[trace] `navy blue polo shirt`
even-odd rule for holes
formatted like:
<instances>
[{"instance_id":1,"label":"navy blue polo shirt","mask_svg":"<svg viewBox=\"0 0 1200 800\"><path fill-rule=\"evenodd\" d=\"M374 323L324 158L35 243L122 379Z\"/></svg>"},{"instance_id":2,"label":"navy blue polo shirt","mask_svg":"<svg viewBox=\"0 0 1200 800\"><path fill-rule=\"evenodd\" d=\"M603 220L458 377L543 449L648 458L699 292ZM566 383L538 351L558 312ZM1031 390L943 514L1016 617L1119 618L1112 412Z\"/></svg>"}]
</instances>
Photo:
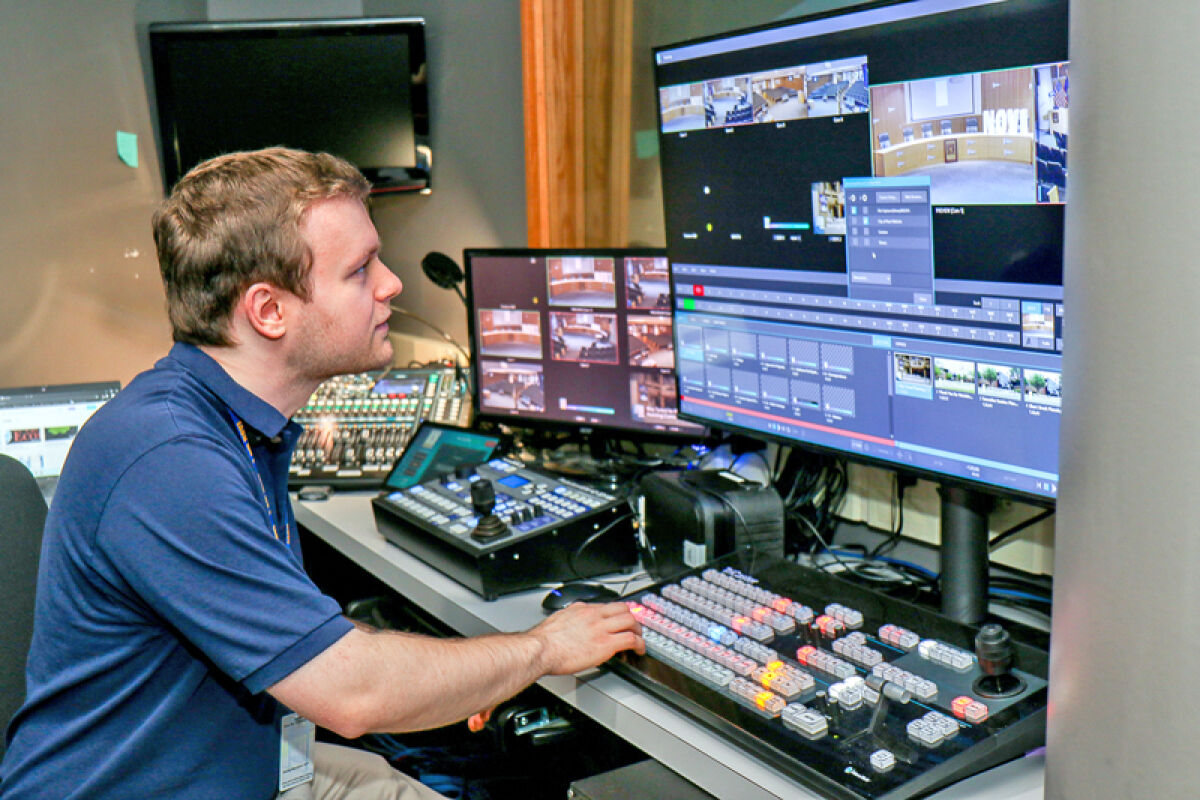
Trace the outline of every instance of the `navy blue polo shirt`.
<instances>
[{"instance_id":1,"label":"navy blue polo shirt","mask_svg":"<svg viewBox=\"0 0 1200 800\"><path fill-rule=\"evenodd\" d=\"M305 574L286 488L288 462L301 428L233 381L216 362L195 347L176 343L168 356L137 378L91 418L74 441L46 525L37 592L34 633L27 671L28 697L10 726L7 753L0 767L0 798L25 798L271 798L277 790L281 707L264 691L343 637L351 628L335 601L321 593ZM255 454L253 463L234 425L234 416L243 420Z\"/></svg>"}]
</instances>

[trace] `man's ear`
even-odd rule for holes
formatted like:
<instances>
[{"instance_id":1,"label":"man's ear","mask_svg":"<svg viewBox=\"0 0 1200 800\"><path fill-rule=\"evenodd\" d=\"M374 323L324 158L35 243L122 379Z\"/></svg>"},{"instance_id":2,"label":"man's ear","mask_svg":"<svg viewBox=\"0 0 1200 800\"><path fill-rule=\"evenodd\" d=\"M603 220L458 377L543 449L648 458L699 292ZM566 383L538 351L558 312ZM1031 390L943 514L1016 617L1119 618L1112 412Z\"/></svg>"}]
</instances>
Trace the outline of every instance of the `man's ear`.
<instances>
[{"instance_id":1,"label":"man's ear","mask_svg":"<svg viewBox=\"0 0 1200 800\"><path fill-rule=\"evenodd\" d=\"M282 337L286 331L285 306L287 292L269 283L261 282L253 284L244 291L239 304L247 322L255 332L267 339L276 340Z\"/></svg>"}]
</instances>

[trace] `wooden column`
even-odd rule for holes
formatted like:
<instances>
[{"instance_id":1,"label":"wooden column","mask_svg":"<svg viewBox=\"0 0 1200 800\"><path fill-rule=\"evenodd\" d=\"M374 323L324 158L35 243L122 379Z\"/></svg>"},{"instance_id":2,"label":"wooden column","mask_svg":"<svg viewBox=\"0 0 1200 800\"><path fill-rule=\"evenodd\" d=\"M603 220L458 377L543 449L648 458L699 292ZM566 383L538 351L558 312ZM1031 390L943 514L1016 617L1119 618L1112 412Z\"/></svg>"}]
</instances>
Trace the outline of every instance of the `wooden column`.
<instances>
[{"instance_id":1,"label":"wooden column","mask_svg":"<svg viewBox=\"0 0 1200 800\"><path fill-rule=\"evenodd\" d=\"M584 105L585 129L585 246L623 246L627 243L631 142L632 22L632 0L585 0L585 86Z\"/></svg>"},{"instance_id":2,"label":"wooden column","mask_svg":"<svg viewBox=\"0 0 1200 800\"><path fill-rule=\"evenodd\" d=\"M624 246L629 180L632 0L521 0L522 26L528 246L535 247Z\"/></svg>"}]
</instances>

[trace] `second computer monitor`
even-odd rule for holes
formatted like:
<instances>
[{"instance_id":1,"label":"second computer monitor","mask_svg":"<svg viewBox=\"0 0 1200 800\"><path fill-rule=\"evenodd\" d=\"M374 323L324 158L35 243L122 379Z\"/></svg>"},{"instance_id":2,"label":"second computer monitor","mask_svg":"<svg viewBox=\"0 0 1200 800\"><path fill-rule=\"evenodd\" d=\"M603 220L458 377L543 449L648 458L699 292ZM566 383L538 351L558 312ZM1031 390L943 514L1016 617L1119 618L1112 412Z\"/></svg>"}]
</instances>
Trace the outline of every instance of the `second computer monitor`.
<instances>
[{"instance_id":1,"label":"second computer monitor","mask_svg":"<svg viewBox=\"0 0 1200 800\"><path fill-rule=\"evenodd\" d=\"M703 427L677 419L669 266L664 251L651 249L472 249L464 255L479 416L522 424L558 423L631 432L699 436Z\"/></svg>"}]
</instances>

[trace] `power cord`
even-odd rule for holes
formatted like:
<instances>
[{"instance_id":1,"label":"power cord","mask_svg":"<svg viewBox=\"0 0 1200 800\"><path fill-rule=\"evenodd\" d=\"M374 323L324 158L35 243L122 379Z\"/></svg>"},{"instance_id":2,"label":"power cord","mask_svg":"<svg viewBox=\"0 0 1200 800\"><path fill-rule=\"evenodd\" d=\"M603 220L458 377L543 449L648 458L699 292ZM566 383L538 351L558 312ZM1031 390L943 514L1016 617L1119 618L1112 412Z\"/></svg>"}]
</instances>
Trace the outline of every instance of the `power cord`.
<instances>
[{"instance_id":1,"label":"power cord","mask_svg":"<svg viewBox=\"0 0 1200 800\"><path fill-rule=\"evenodd\" d=\"M849 487L843 460L829 456L806 453L789 447L786 456L779 457L776 472L778 485L788 487L783 493L784 505L791 520L801 520L819 534L814 539L824 547L833 541L839 514ZM788 548L795 553L804 551L803 542L792 540Z\"/></svg>"},{"instance_id":2,"label":"power cord","mask_svg":"<svg viewBox=\"0 0 1200 800\"><path fill-rule=\"evenodd\" d=\"M824 552L828 553L845 571L850 572L850 568L831 547L830 543L826 541L818 527L805 516L800 513L794 513L791 517L808 526L816 539L820 544ZM823 571L828 571L827 566L818 566Z\"/></svg>"},{"instance_id":3,"label":"power cord","mask_svg":"<svg viewBox=\"0 0 1200 800\"><path fill-rule=\"evenodd\" d=\"M897 472L893 474L894 484L894 493L897 510L897 518L894 529L889 533L888 537L879 543L870 553L870 557L876 557L894 551L901 537L904 523L904 498L906 489L916 484L916 478L910 475Z\"/></svg>"},{"instance_id":4,"label":"power cord","mask_svg":"<svg viewBox=\"0 0 1200 800\"><path fill-rule=\"evenodd\" d=\"M1056 509L1050 508L1020 523L1009 528L990 539L988 543L988 551L992 552L1012 540L1017 534L1033 525L1038 523L1048 518L1056 513Z\"/></svg>"}]
</instances>

